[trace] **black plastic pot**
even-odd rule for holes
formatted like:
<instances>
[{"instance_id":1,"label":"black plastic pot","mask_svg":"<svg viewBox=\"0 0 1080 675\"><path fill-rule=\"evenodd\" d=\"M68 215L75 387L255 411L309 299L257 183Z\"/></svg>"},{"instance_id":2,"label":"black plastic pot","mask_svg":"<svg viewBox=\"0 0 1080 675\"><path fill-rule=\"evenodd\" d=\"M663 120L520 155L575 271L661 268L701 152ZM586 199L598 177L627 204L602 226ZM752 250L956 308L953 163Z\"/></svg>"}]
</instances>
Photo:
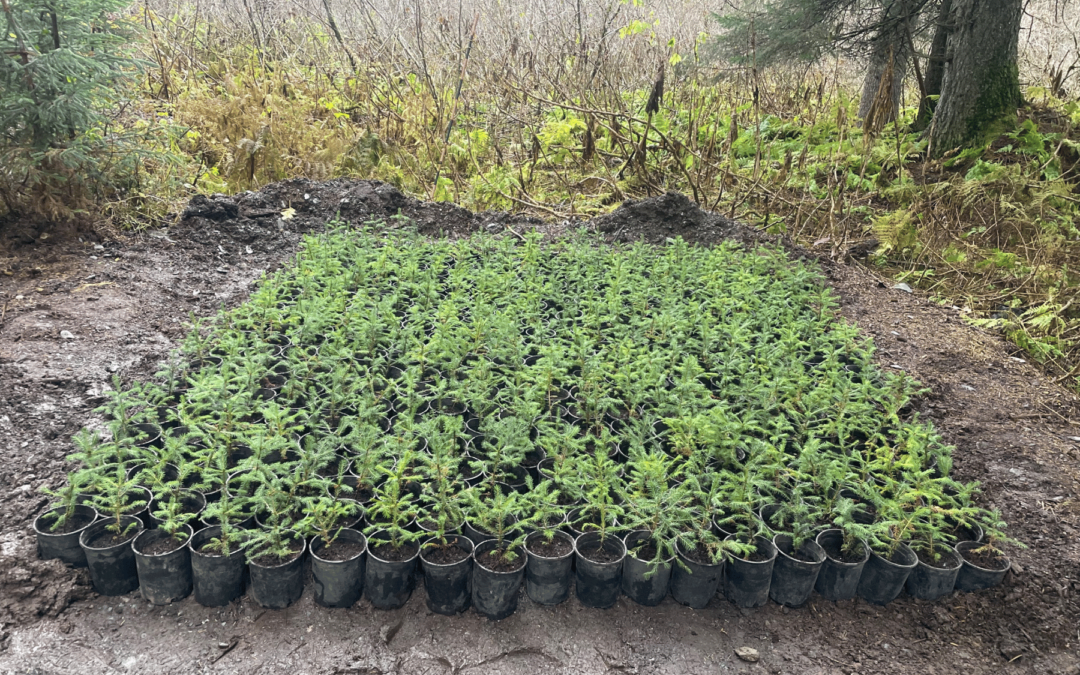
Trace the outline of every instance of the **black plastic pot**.
<instances>
[{"instance_id":1,"label":"black plastic pot","mask_svg":"<svg viewBox=\"0 0 1080 675\"><path fill-rule=\"evenodd\" d=\"M482 563L481 553L496 549L498 541L489 539L477 545L474 550L474 561L472 583L472 606L482 615L492 620L500 620L513 614L517 607L519 592L525 572L527 557L521 554L515 561L521 564L515 569L503 572L490 569Z\"/></svg>"},{"instance_id":2,"label":"black plastic pot","mask_svg":"<svg viewBox=\"0 0 1080 675\"><path fill-rule=\"evenodd\" d=\"M94 541L98 536L106 532L105 528L114 522L112 519L101 519L82 531L79 542L84 552L94 590L102 595L111 596L124 595L138 588L139 582L134 553L130 543L143 529L143 523L133 516L121 516L121 527L125 529L134 524L129 536L119 543L102 546L97 545Z\"/></svg>"},{"instance_id":3,"label":"black plastic pot","mask_svg":"<svg viewBox=\"0 0 1080 675\"><path fill-rule=\"evenodd\" d=\"M643 606L657 606L668 595L674 557L655 565L634 557L632 550L635 545L652 537L652 533L644 530L636 530L626 535L624 542L627 552L623 565L621 580L621 591L630 599Z\"/></svg>"},{"instance_id":4,"label":"black plastic pot","mask_svg":"<svg viewBox=\"0 0 1080 675\"><path fill-rule=\"evenodd\" d=\"M962 567L963 560L959 554L951 548L946 546L938 546L937 553L942 556L942 562L947 566L938 567L927 564L921 560L910 573L904 585L909 595L918 599L927 600L935 600L952 592L958 575Z\"/></svg>"},{"instance_id":5,"label":"black plastic pot","mask_svg":"<svg viewBox=\"0 0 1080 675\"><path fill-rule=\"evenodd\" d=\"M717 564L704 564L688 559L680 541L676 546L677 553L682 564L676 564L673 569L670 583L670 587L673 598L678 602L695 609L703 609L716 593L723 576L724 566L723 561Z\"/></svg>"},{"instance_id":6,"label":"black plastic pot","mask_svg":"<svg viewBox=\"0 0 1080 675\"><path fill-rule=\"evenodd\" d=\"M462 559L453 563L443 564L432 562L425 557L425 552L430 552L429 544L436 538L428 539L421 547L420 559L423 567L427 606L434 613L451 616L464 611L469 607L471 595L470 581L472 574L472 553L474 546L471 540L463 535L446 535L446 541L450 546L459 548L468 554Z\"/></svg>"},{"instance_id":7,"label":"black plastic pot","mask_svg":"<svg viewBox=\"0 0 1080 675\"><path fill-rule=\"evenodd\" d=\"M814 541L806 540L798 550L802 556L812 558L812 563L792 557L794 551L790 535L778 534L773 537L773 543L778 552L774 566L768 597L779 604L790 607L801 607L810 597L826 557L824 550Z\"/></svg>"},{"instance_id":8,"label":"black plastic pot","mask_svg":"<svg viewBox=\"0 0 1080 675\"><path fill-rule=\"evenodd\" d=\"M1011 566L1009 558L1002 556L1006 565L1001 569L988 569L972 563L964 557L964 553L980 547L982 544L975 542L962 542L956 545L955 549L962 559L962 567L958 574L955 585L955 590L968 592L990 588L999 585Z\"/></svg>"},{"instance_id":9,"label":"black plastic pot","mask_svg":"<svg viewBox=\"0 0 1080 675\"><path fill-rule=\"evenodd\" d=\"M316 603L324 607L347 608L356 603L362 595L367 556L367 538L360 532L353 529L341 529L335 542L349 542L358 544L363 548L359 553L345 560L330 560L320 557L326 547L321 537L315 537L310 545L314 586L314 598Z\"/></svg>"},{"instance_id":10,"label":"black plastic pot","mask_svg":"<svg viewBox=\"0 0 1080 675\"><path fill-rule=\"evenodd\" d=\"M33 527L36 535L38 556L43 560L58 559L67 564L77 567L87 567L87 559L79 542L80 534L93 524L98 515L95 509L86 505L77 505L72 515L73 521L78 527L67 533L53 533L48 530L51 522L47 514L65 511L64 507L58 507L45 511L34 520Z\"/></svg>"},{"instance_id":11,"label":"black plastic pot","mask_svg":"<svg viewBox=\"0 0 1080 675\"><path fill-rule=\"evenodd\" d=\"M193 585L189 550L186 543L192 534L190 526L185 526L174 550L159 554L143 553L143 549L170 536L164 531L159 529L142 531L130 544L134 552L139 580L140 592L145 599L155 605L164 605L183 599L191 593Z\"/></svg>"},{"instance_id":12,"label":"black plastic pot","mask_svg":"<svg viewBox=\"0 0 1080 675\"><path fill-rule=\"evenodd\" d=\"M855 597L862 574L870 553L868 547L863 543L864 556L859 562L848 563L837 560L828 555L831 545L838 549L843 539L842 531L834 528L822 531L816 538L816 543L826 551L826 556L815 584L815 590L827 600L836 601L846 600Z\"/></svg>"},{"instance_id":13,"label":"black plastic pot","mask_svg":"<svg viewBox=\"0 0 1080 675\"><path fill-rule=\"evenodd\" d=\"M260 563L257 555L249 561L252 596L260 606L270 609L284 609L300 598L303 592L304 578L304 560L306 549L306 540L298 534L294 534L293 541L300 544L300 549L295 557L284 563L272 564Z\"/></svg>"},{"instance_id":14,"label":"black plastic pot","mask_svg":"<svg viewBox=\"0 0 1080 675\"><path fill-rule=\"evenodd\" d=\"M889 560L873 551L863 571L858 587L858 595L869 602L880 605L886 605L898 596L903 589L908 577L919 561L916 555L906 544L900 544Z\"/></svg>"},{"instance_id":15,"label":"black plastic pot","mask_svg":"<svg viewBox=\"0 0 1080 675\"><path fill-rule=\"evenodd\" d=\"M589 607L605 609L614 605L619 596L623 562L626 556L626 549L622 540L612 533L602 538L599 532L588 532L580 535L575 542L575 592L582 604ZM599 562L592 559L587 554L601 549L617 559L607 562Z\"/></svg>"},{"instance_id":16,"label":"black plastic pot","mask_svg":"<svg viewBox=\"0 0 1080 675\"><path fill-rule=\"evenodd\" d=\"M419 556L419 546L415 544L406 545L410 554L402 561L392 561L381 558L377 555L369 541L368 556L364 580L364 593L374 607L381 609L395 609L404 605L410 597L414 587L414 574ZM386 534L381 530L374 533L370 539L378 539Z\"/></svg>"},{"instance_id":17,"label":"black plastic pot","mask_svg":"<svg viewBox=\"0 0 1080 675\"><path fill-rule=\"evenodd\" d=\"M777 555L777 549L770 540L763 537L755 537L754 542L757 554L766 558L764 560L754 561L733 556L729 561L724 582L725 596L739 607L754 608L764 606L768 601L774 565Z\"/></svg>"},{"instance_id":18,"label":"black plastic pot","mask_svg":"<svg viewBox=\"0 0 1080 675\"><path fill-rule=\"evenodd\" d=\"M526 592L532 601L544 605L557 605L568 598L573 577L574 547L574 539L564 532L554 531L554 538L569 544L570 550L559 557L546 557L533 552L530 548L530 543L543 540L543 533L538 531L531 534L525 539L525 549L527 556L527 563L525 575Z\"/></svg>"},{"instance_id":19,"label":"black plastic pot","mask_svg":"<svg viewBox=\"0 0 1080 675\"><path fill-rule=\"evenodd\" d=\"M188 543L191 557L192 576L195 600L198 604L209 607L218 607L227 605L234 599L244 595L246 562L242 547L237 544L228 557L199 552L199 548L207 542L220 536L220 525L205 528L194 534Z\"/></svg>"}]
</instances>

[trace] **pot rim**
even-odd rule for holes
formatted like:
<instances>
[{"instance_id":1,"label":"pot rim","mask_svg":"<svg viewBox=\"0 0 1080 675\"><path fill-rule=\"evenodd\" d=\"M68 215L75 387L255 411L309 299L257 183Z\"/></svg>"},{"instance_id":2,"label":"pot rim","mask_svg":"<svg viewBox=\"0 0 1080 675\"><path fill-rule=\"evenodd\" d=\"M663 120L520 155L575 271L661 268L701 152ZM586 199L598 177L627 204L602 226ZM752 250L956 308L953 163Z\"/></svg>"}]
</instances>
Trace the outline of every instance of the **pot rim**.
<instances>
[{"instance_id":1,"label":"pot rim","mask_svg":"<svg viewBox=\"0 0 1080 675\"><path fill-rule=\"evenodd\" d=\"M53 537L62 537L77 534L81 536L82 532L96 523L99 519L100 515L94 507L84 504L79 504L74 508L78 509L82 508L89 509L92 513L94 517L88 524L76 530L65 533L54 533L43 530L38 527L39 521L47 514L57 510L67 508L62 505L51 505L40 513L33 521L33 529L38 536Z\"/></svg>"},{"instance_id":2,"label":"pot rim","mask_svg":"<svg viewBox=\"0 0 1080 675\"><path fill-rule=\"evenodd\" d=\"M573 556L577 552L576 539L569 534L561 530L554 530L555 537L560 537L568 540L571 546L571 550L565 554L554 557L541 555L532 551L529 547L529 541L536 536L542 536L544 532L537 530L527 535L523 547L529 555L539 559L547 561L560 560Z\"/></svg>"},{"instance_id":3,"label":"pot rim","mask_svg":"<svg viewBox=\"0 0 1080 675\"><path fill-rule=\"evenodd\" d=\"M367 552L369 557L380 562L389 564L402 563L407 563L419 557L421 548L420 544L413 542L407 543L406 546L416 546L416 552L404 560L396 561L392 561L382 558L375 554L370 542L371 538L365 535L368 541ZM378 530L372 533L372 537L373 537L385 532L385 530Z\"/></svg>"},{"instance_id":4,"label":"pot rim","mask_svg":"<svg viewBox=\"0 0 1080 675\"><path fill-rule=\"evenodd\" d=\"M893 561L878 553L877 551L871 550L871 555L892 566L902 569L914 569L919 563L918 557L908 544L904 543L900 543L896 552L901 553L906 549L913 561L909 564L899 563Z\"/></svg>"},{"instance_id":5,"label":"pot rim","mask_svg":"<svg viewBox=\"0 0 1080 675\"><path fill-rule=\"evenodd\" d=\"M744 564L753 565L766 565L774 562L779 552L779 550L771 540L757 534L753 539L760 547L760 542L765 542L771 551L771 554L768 559L760 561L754 561L739 557L733 554L731 556L732 560L740 562ZM735 540L738 535L732 534L725 538L725 540Z\"/></svg>"},{"instance_id":6,"label":"pot rim","mask_svg":"<svg viewBox=\"0 0 1080 675\"><path fill-rule=\"evenodd\" d=\"M168 536L161 528L149 529L144 529L131 540L131 547L136 556L147 558L160 558L174 554L188 547L188 544L194 533L190 525L182 526L188 530L188 537L178 547L166 552L155 554L150 554L140 551L136 546L137 541L144 535L151 533L161 533Z\"/></svg>"},{"instance_id":7,"label":"pot rim","mask_svg":"<svg viewBox=\"0 0 1080 675\"><path fill-rule=\"evenodd\" d=\"M221 558L227 559L242 554L246 546L246 542L237 542L233 551L228 556L217 554L204 553L195 549L192 543L197 536L213 528L217 528L219 534L221 525L208 525L199 529L190 537L186 543L192 555L210 559Z\"/></svg>"},{"instance_id":8,"label":"pot rim","mask_svg":"<svg viewBox=\"0 0 1080 675\"><path fill-rule=\"evenodd\" d=\"M308 551L314 559L326 564L341 564L353 561L368 553L368 541L366 535L359 531L353 528L342 528L338 536L339 537L346 532L355 533L360 536L363 544L362 550L354 556L345 560L326 560L318 555L315 548L315 542L321 541L321 537L317 536L312 537L312 541L308 546ZM323 546L318 550L322 550Z\"/></svg>"},{"instance_id":9,"label":"pot rim","mask_svg":"<svg viewBox=\"0 0 1080 675\"><path fill-rule=\"evenodd\" d=\"M452 563L434 563L427 560L424 556L424 548L426 544L435 540L435 537L429 537L420 543L420 558L426 565L439 568L448 568L463 564L472 558L475 547L471 539L461 534L450 534L446 535L446 540L454 539L454 545L460 546L463 542L467 542L468 546L467 557Z\"/></svg>"},{"instance_id":10,"label":"pot rim","mask_svg":"<svg viewBox=\"0 0 1080 675\"><path fill-rule=\"evenodd\" d=\"M937 567L924 562L919 557L916 551L917 566L933 570L944 572L952 571L961 568L965 560L963 556L953 547L946 544L938 544L934 547L941 552L951 555L957 564L945 568Z\"/></svg>"},{"instance_id":11,"label":"pot rim","mask_svg":"<svg viewBox=\"0 0 1080 675\"><path fill-rule=\"evenodd\" d=\"M111 522L112 518L107 518L96 521L80 532L79 540L80 546L87 550L102 551L119 548L129 544L146 528L136 516L123 515L120 520L128 519L135 522L137 526L135 534L129 539L119 543L104 547L100 547L90 546L84 543L84 538L91 528L98 525L106 526Z\"/></svg>"},{"instance_id":12,"label":"pot rim","mask_svg":"<svg viewBox=\"0 0 1080 675\"><path fill-rule=\"evenodd\" d=\"M609 534L605 541L616 541L621 550L621 554L617 560L606 562L602 562L596 561L583 554L578 546L578 542L588 536L599 537L600 533L593 531L584 532L575 539L574 548L576 556L584 559L595 565L604 566L615 566L621 564L627 555L627 549L622 538L614 534Z\"/></svg>"},{"instance_id":13,"label":"pot rim","mask_svg":"<svg viewBox=\"0 0 1080 675\"><path fill-rule=\"evenodd\" d=\"M784 552L776 542L777 537L786 537L791 538L789 534L775 533L772 538L773 545L777 552L777 557L781 556L794 562L805 565L822 565L827 557L828 557L823 548L817 543L816 538L806 540L803 545L812 544L817 547L821 554L821 558L812 562L800 560Z\"/></svg>"},{"instance_id":14,"label":"pot rim","mask_svg":"<svg viewBox=\"0 0 1080 675\"><path fill-rule=\"evenodd\" d=\"M848 567L854 567L865 563L869 560L871 551L869 546L864 540L859 540L863 547L864 555L860 561L856 562L846 562L833 558L825 550L826 559L836 565ZM814 541L821 546L820 537L824 534L835 531L842 537L842 531L837 528L829 528L819 532Z\"/></svg>"},{"instance_id":15,"label":"pot rim","mask_svg":"<svg viewBox=\"0 0 1080 675\"><path fill-rule=\"evenodd\" d=\"M255 562L254 558L249 560L249 564L255 567L268 570L277 569L296 563L298 560L302 560L304 554L307 550L307 539L297 533L295 539L301 542L302 546L299 552L296 552L295 556L286 562L275 565L265 565Z\"/></svg>"},{"instance_id":16,"label":"pot rim","mask_svg":"<svg viewBox=\"0 0 1080 675\"><path fill-rule=\"evenodd\" d=\"M994 569L983 567L971 562L964 557L960 547L967 545L965 548L970 548L983 544L980 542L976 542L967 541L957 543L953 548L961 559L963 564L969 565L976 569L990 573L1003 573L1008 572L1011 568L1011 559L1002 553L1000 557L1005 560L1006 566L1002 569Z\"/></svg>"},{"instance_id":17,"label":"pot rim","mask_svg":"<svg viewBox=\"0 0 1080 675\"><path fill-rule=\"evenodd\" d=\"M504 575L513 575L522 571L527 563L527 555L518 555L521 564L513 570L507 571L496 571L482 564L477 555L477 550L489 542L493 545L497 545L496 539L486 539L475 545L473 552L473 558L477 566L491 574Z\"/></svg>"},{"instance_id":18,"label":"pot rim","mask_svg":"<svg viewBox=\"0 0 1080 675\"><path fill-rule=\"evenodd\" d=\"M725 562L724 559L717 563L703 563L689 558L684 549L683 542L680 540L676 540L676 547L677 555L686 562L694 564L704 568L713 568L723 566Z\"/></svg>"}]
</instances>

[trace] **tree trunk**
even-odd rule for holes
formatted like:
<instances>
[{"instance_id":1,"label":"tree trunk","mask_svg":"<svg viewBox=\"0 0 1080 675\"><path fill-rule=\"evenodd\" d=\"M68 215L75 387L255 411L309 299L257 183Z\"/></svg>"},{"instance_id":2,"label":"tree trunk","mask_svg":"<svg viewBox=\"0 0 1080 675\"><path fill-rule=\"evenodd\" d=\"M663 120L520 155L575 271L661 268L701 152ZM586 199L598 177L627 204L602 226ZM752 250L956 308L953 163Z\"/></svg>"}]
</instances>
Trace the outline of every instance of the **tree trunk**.
<instances>
[{"instance_id":1,"label":"tree trunk","mask_svg":"<svg viewBox=\"0 0 1080 675\"><path fill-rule=\"evenodd\" d=\"M919 129L924 129L929 126L932 115L938 102L929 97L940 96L946 65L947 42L954 19L951 15L953 2L949 0L942 0L940 7L927 65L924 84L924 91L925 97L921 100L915 127Z\"/></svg>"},{"instance_id":2,"label":"tree trunk","mask_svg":"<svg viewBox=\"0 0 1080 675\"><path fill-rule=\"evenodd\" d=\"M888 6L880 19L881 26L872 39L866 75L864 80L858 115L864 121L872 116L878 126L894 120L898 115L904 79L911 54L911 25L916 12L924 3L917 0L901 0Z\"/></svg>"},{"instance_id":3,"label":"tree trunk","mask_svg":"<svg viewBox=\"0 0 1080 675\"><path fill-rule=\"evenodd\" d=\"M930 128L931 153L938 156L955 147L980 141L1002 121L1014 115L1021 100L1017 62L1019 29L1022 15L1022 0L954 0L953 27L948 39L947 62L940 98Z\"/></svg>"}]
</instances>

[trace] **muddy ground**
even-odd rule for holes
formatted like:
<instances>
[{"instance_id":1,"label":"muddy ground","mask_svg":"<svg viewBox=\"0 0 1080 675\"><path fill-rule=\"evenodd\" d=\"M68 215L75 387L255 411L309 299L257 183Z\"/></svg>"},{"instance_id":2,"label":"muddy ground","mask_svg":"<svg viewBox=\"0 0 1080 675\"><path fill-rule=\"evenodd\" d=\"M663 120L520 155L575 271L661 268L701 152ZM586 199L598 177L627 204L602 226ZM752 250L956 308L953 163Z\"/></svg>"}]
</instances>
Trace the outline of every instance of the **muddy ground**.
<instances>
[{"instance_id":1,"label":"muddy ground","mask_svg":"<svg viewBox=\"0 0 1080 675\"><path fill-rule=\"evenodd\" d=\"M62 484L71 435L91 420L101 392L115 373L126 380L150 376L184 331L182 322L189 314L206 315L243 301L261 274L289 260L304 232L317 230L337 214L353 223L403 212L427 235L463 236L480 229L523 231L534 226L555 237L571 226L419 203L379 183L334 181L319 184L296 180L230 198L196 199L177 226L121 240L105 240L87 229L54 235L22 222L0 229L0 673L465 673L677 673L904 674L993 673L1080 674L1080 406L1076 397L1051 381L1000 339L963 324L960 311L887 286L863 269L825 260L822 267L842 300L844 314L875 339L880 367L908 371L933 390L917 407L957 446L955 474L984 483L984 504L1000 508L1027 550L1013 552L1014 568L999 589L927 603L904 597L882 609L857 601L834 604L816 598L799 610L768 607L746 612L719 598L699 612L666 600L659 608L640 608L624 598L608 612L584 608L573 598L557 608L535 606L523 594L517 614L494 624L471 612L451 619L428 612L421 591L400 611L376 611L364 600L348 611L316 608L309 586L302 600L286 611L263 611L247 597L224 609L203 608L190 599L165 607L150 606L137 593L118 598L99 597L88 588L86 574L36 560L30 523L47 501L38 488ZM760 235L717 216L700 212L683 197L670 195L630 205L589 225L610 239L683 237L705 245L726 237L753 243ZM741 662L733 649L748 646L759 650L759 663ZM284 208L295 208L294 218L281 219Z\"/></svg>"}]
</instances>

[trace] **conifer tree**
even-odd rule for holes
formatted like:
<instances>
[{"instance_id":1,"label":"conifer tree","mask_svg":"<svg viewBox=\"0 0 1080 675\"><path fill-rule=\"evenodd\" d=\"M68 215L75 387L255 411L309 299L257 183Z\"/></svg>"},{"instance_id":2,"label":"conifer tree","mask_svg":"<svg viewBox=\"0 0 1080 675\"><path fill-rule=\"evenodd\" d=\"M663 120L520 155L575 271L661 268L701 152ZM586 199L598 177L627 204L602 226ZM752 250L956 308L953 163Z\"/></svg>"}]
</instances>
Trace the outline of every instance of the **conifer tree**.
<instances>
[{"instance_id":1,"label":"conifer tree","mask_svg":"<svg viewBox=\"0 0 1080 675\"><path fill-rule=\"evenodd\" d=\"M36 188L61 185L94 165L94 156L107 142L106 113L115 108L125 87L141 66L128 52L134 27L117 14L128 5L122 0L0 0L4 29L0 34L0 157L0 195L8 211L17 211L45 197Z\"/></svg>"}]
</instances>

